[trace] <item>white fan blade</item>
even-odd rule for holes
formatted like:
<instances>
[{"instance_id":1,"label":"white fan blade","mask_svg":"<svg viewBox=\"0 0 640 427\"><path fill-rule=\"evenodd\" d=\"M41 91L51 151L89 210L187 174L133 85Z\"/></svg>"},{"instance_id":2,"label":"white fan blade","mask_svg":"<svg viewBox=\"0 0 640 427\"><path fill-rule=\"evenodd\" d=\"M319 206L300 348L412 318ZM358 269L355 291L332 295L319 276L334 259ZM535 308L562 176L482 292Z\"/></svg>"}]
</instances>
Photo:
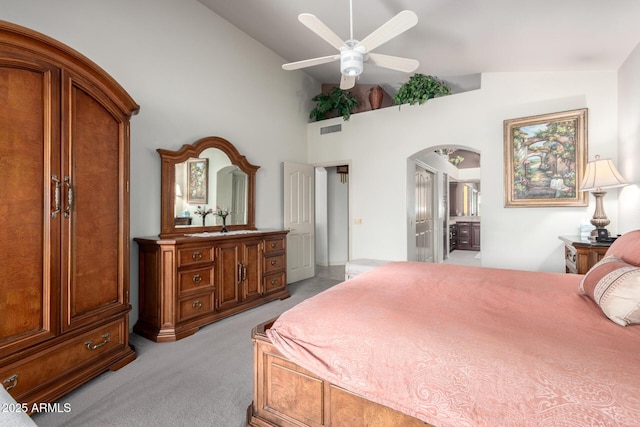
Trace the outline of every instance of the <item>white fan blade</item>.
<instances>
[{"instance_id":1,"label":"white fan blade","mask_svg":"<svg viewBox=\"0 0 640 427\"><path fill-rule=\"evenodd\" d=\"M400 71L410 73L416 70L419 65L419 61L412 59L373 53L368 53L368 63L381 67Z\"/></svg>"},{"instance_id":2,"label":"white fan blade","mask_svg":"<svg viewBox=\"0 0 640 427\"><path fill-rule=\"evenodd\" d=\"M303 13L298 16L299 21L324 40L339 50L343 47L348 47L342 39L336 35L336 34L314 15L306 13Z\"/></svg>"},{"instance_id":3,"label":"white fan blade","mask_svg":"<svg viewBox=\"0 0 640 427\"><path fill-rule=\"evenodd\" d=\"M345 76L344 74L341 76L340 89L345 90L353 88L355 85L356 76Z\"/></svg>"},{"instance_id":4,"label":"white fan blade","mask_svg":"<svg viewBox=\"0 0 640 427\"><path fill-rule=\"evenodd\" d=\"M327 63L335 61L341 58L339 55L331 55L329 56L321 57L305 60L284 64L281 66L285 70L295 70L308 67Z\"/></svg>"},{"instance_id":5,"label":"white fan blade","mask_svg":"<svg viewBox=\"0 0 640 427\"><path fill-rule=\"evenodd\" d=\"M355 49L362 45L368 53L369 52L407 30L416 25L418 21L418 16L412 11L406 10L401 12L381 26L356 45Z\"/></svg>"}]
</instances>

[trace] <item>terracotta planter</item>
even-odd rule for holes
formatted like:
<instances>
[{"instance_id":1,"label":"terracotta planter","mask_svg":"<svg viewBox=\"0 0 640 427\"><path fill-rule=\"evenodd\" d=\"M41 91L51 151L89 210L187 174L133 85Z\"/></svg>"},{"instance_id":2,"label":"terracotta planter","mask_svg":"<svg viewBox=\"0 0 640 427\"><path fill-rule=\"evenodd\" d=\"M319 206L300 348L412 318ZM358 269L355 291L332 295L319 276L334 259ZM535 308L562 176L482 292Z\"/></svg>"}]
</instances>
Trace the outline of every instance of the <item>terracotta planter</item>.
<instances>
[{"instance_id":1,"label":"terracotta planter","mask_svg":"<svg viewBox=\"0 0 640 427\"><path fill-rule=\"evenodd\" d=\"M379 86L373 86L369 91L369 100L371 107L372 110L378 109L381 107L384 94L384 93L383 89Z\"/></svg>"}]
</instances>

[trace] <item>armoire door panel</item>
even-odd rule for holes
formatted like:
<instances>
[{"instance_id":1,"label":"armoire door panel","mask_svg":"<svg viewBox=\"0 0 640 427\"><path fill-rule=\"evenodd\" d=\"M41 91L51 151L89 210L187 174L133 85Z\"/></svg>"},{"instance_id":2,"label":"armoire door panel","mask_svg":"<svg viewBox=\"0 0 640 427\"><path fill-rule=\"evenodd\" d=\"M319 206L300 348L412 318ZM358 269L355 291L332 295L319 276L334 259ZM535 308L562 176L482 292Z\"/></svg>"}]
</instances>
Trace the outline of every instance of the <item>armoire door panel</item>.
<instances>
[{"instance_id":1,"label":"armoire door panel","mask_svg":"<svg viewBox=\"0 0 640 427\"><path fill-rule=\"evenodd\" d=\"M94 320L96 316L102 316L126 309L121 285L125 278L122 244L126 239L124 213L125 185L122 173L124 166L121 161L125 137L123 133L125 117L117 117L111 113L116 109L98 93L91 92L91 88L79 86L78 81L64 75L65 85L63 93L68 94L69 104L63 106L63 117L71 119L69 134L62 137L68 141L64 167L64 240L69 249L65 254L66 291L63 307L67 310L65 327L79 326Z\"/></svg>"},{"instance_id":2,"label":"armoire door panel","mask_svg":"<svg viewBox=\"0 0 640 427\"><path fill-rule=\"evenodd\" d=\"M216 283L217 294L216 309L221 310L234 306L240 303L240 286L242 271L240 247L237 243L231 243L229 244L222 244L217 247L217 252L216 256L218 268L218 275Z\"/></svg>"},{"instance_id":3,"label":"armoire door panel","mask_svg":"<svg viewBox=\"0 0 640 427\"><path fill-rule=\"evenodd\" d=\"M243 243L243 296L244 302L255 298L259 298L263 294L262 285L262 241L256 241Z\"/></svg>"},{"instance_id":4,"label":"armoire door panel","mask_svg":"<svg viewBox=\"0 0 640 427\"><path fill-rule=\"evenodd\" d=\"M2 318L0 325L0 356L51 338L56 332L57 325L52 320L57 314L54 302L60 295L52 290L52 278L60 271L55 263L50 262L52 247L59 245L59 218L51 218L52 191L50 175L58 173L59 164L54 160L59 153L59 127L50 123L51 116L59 112L59 73L56 68L20 58L5 52L0 58L0 215L2 221L0 232L0 311Z\"/></svg>"}]
</instances>

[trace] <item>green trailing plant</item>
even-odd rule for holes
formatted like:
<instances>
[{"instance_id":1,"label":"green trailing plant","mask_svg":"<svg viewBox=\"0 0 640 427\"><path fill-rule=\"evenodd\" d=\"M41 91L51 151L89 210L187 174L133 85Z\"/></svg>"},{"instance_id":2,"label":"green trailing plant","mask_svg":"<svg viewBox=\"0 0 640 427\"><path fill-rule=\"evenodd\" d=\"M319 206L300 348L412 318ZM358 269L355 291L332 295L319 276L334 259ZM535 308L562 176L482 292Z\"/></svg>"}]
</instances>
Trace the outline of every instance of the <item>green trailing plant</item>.
<instances>
[{"instance_id":1,"label":"green trailing plant","mask_svg":"<svg viewBox=\"0 0 640 427\"><path fill-rule=\"evenodd\" d=\"M417 73L410 77L409 81L404 83L397 92L394 97L394 101L398 106L407 103L411 105L424 103L429 99L450 94L452 89L444 82L435 77Z\"/></svg>"},{"instance_id":2,"label":"green trailing plant","mask_svg":"<svg viewBox=\"0 0 640 427\"><path fill-rule=\"evenodd\" d=\"M342 116L344 121L348 121L352 112L358 105L358 101L351 91L346 91L342 90L338 87L333 87L329 92L316 95L312 99L316 104L315 108L311 111L309 117L317 121L328 119L328 118Z\"/></svg>"}]
</instances>

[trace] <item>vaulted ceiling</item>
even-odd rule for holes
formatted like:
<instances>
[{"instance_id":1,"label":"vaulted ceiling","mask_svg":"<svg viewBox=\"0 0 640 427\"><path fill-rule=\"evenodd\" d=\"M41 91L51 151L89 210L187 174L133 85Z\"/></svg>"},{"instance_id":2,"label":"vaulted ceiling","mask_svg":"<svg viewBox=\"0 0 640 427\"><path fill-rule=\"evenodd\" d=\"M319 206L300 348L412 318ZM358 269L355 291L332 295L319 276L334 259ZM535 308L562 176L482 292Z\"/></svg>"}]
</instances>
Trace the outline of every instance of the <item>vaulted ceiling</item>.
<instances>
[{"instance_id":1,"label":"vaulted ceiling","mask_svg":"<svg viewBox=\"0 0 640 427\"><path fill-rule=\"evenodd\" d=\"M417 13L419 20L418 25L376 49L376 53L419 59L421 65L416 72L437 76L451 82L455 89L477 82L477 76L483 72L617 70L640 40L640 0L353 0L353 37L360 40L401 11L407 9ZM344 41L350 37L349 0L197 0L202 4L282 57L283 63L330 55L338 52L297 20L299 13L313 13ZM409 75L366 64L358 84L381 84L388 88L396 88L408 79ZM322 83L338 83L340 78L339 63L333 62L304 70Z\"/></svg>"}]
</instances>

